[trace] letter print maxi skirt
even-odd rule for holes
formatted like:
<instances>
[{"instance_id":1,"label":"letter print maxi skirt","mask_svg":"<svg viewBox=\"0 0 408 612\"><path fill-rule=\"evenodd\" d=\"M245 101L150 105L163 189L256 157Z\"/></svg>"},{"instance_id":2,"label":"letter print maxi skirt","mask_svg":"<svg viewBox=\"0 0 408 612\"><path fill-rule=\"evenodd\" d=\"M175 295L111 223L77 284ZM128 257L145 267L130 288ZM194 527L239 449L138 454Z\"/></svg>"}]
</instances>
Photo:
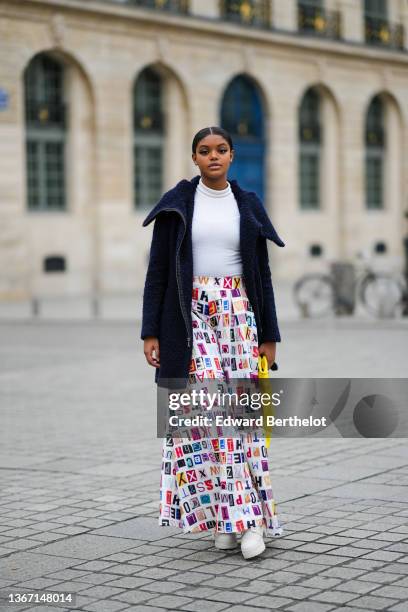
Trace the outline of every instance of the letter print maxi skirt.
<instances>
[{"instance_id":1,"label":"letter print maxi skirt","mask_svg":"<svg viewBox=\"0 0 408 612\"><path fill-rule=\"evenodd\" d=\"M238 437L189 439L166 437L163 442L160 487L159 526L178 526L185 532L202 532L213 529L225 533L239 533L255 525L263 526L267 536L279 536L283 532L278 520L271 484L265 440L254 433L240 432ZM193 345L189 376L191 382L205 378L219 378L225 381L231 378L258 378L258 342L255 315L246 293L244 276L193 276L192 309Z\"/></svg>"}]
</instances>

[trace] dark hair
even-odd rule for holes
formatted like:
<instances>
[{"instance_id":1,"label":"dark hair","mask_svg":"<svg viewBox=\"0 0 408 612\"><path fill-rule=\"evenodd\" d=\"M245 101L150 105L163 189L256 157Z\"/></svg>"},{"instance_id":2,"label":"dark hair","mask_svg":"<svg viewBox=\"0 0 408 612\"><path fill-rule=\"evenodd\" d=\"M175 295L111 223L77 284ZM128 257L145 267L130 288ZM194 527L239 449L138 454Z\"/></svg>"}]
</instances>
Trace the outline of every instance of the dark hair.
<instances>
[{"instance_id":1,"label":"dark hair","mask_svg":"<svg viewBox=\"0 0 408 612\"><path fill-rule=\"evenodd\" d=\"M226 130L222 128L217 126L210 127L204 128L198 131L195 135L192 142L192 152L195 154L198 143L204 138L209 135L214 134L222 136L228 143L232 151L233 145L231 136Z\"/></svg>"}]
</instances>

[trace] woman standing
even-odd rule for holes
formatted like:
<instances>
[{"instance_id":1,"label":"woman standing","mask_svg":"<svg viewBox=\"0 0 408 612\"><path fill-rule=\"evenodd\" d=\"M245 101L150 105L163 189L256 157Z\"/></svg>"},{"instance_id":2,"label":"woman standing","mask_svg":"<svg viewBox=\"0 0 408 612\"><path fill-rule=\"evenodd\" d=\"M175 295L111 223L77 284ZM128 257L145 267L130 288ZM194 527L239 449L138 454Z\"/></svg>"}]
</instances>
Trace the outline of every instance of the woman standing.
<instances>
[{"instance_id":1,"label":"woman standing","mask_svg":"<svg viewBox=\"0 0 408 612\"><path fill-rule=\"evenodd\" d=\"M147 362L156 368L155 382L170 387L172 379L201 383L206 379L257 378L258 354L266 355L269 368L275 362L276 342L280 341L266 240L270 239L279 246L284 246L255 193L244 191L235 180L227 181L228 170L235 154L230 135L219 126L201 129L192 140L192 158L201 173L190 181L182 180L162 197L143 222L144 227L155 219L150 255L143 296L143 316L141 336ZM265 439L251 432L238 437L187 439L165 438L163 445L160 491L160 525L179 526L185 533L213 530L216 549L231 549L237 546L237 534L241 534L241 551L245 558L255 557L265 550L264 535L282 535L272 492Z\"/></svg>"}]
</instances>

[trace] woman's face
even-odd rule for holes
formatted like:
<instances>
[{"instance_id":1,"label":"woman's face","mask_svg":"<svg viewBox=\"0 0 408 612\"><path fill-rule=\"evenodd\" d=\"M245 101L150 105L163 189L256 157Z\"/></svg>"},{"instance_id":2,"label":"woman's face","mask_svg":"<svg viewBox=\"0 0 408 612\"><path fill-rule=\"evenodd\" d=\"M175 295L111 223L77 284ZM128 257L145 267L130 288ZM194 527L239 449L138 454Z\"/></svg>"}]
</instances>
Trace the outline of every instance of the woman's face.
<instances>
[{"instance_id":1,"label":"woman's face","mask_svg":"<svg viewBox=\"0 0 408 612\"><path fill-rule=\"evenodd\" d=\"M199 141L196 148L196 152L192 154L192 158L199 168L202 176L209 179L219 179L226 176L234 154L228 143L222 136L215 134L210 134Z\"/></svg>"}]
</instances>

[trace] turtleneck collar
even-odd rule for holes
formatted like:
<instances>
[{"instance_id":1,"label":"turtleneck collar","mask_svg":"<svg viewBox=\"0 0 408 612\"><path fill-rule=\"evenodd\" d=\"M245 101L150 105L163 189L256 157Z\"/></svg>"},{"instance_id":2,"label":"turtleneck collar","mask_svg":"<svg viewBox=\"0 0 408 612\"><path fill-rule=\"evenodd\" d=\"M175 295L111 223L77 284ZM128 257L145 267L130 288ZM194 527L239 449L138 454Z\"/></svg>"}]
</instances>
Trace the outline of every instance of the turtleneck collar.
<instances>
[{"instance_id":1,"label":"turtleneck collar","mask_svg":"<svg viewBox=\"0 0 408 612\"><path fill-rule=\"evenodd\" d=\"M230 183L227 180L227 187L221 190L215 189L210 188L203 183L201 176L196 189L210 197L222 197L229 196L232 192Z\"/></svg>"}]
</instances>

